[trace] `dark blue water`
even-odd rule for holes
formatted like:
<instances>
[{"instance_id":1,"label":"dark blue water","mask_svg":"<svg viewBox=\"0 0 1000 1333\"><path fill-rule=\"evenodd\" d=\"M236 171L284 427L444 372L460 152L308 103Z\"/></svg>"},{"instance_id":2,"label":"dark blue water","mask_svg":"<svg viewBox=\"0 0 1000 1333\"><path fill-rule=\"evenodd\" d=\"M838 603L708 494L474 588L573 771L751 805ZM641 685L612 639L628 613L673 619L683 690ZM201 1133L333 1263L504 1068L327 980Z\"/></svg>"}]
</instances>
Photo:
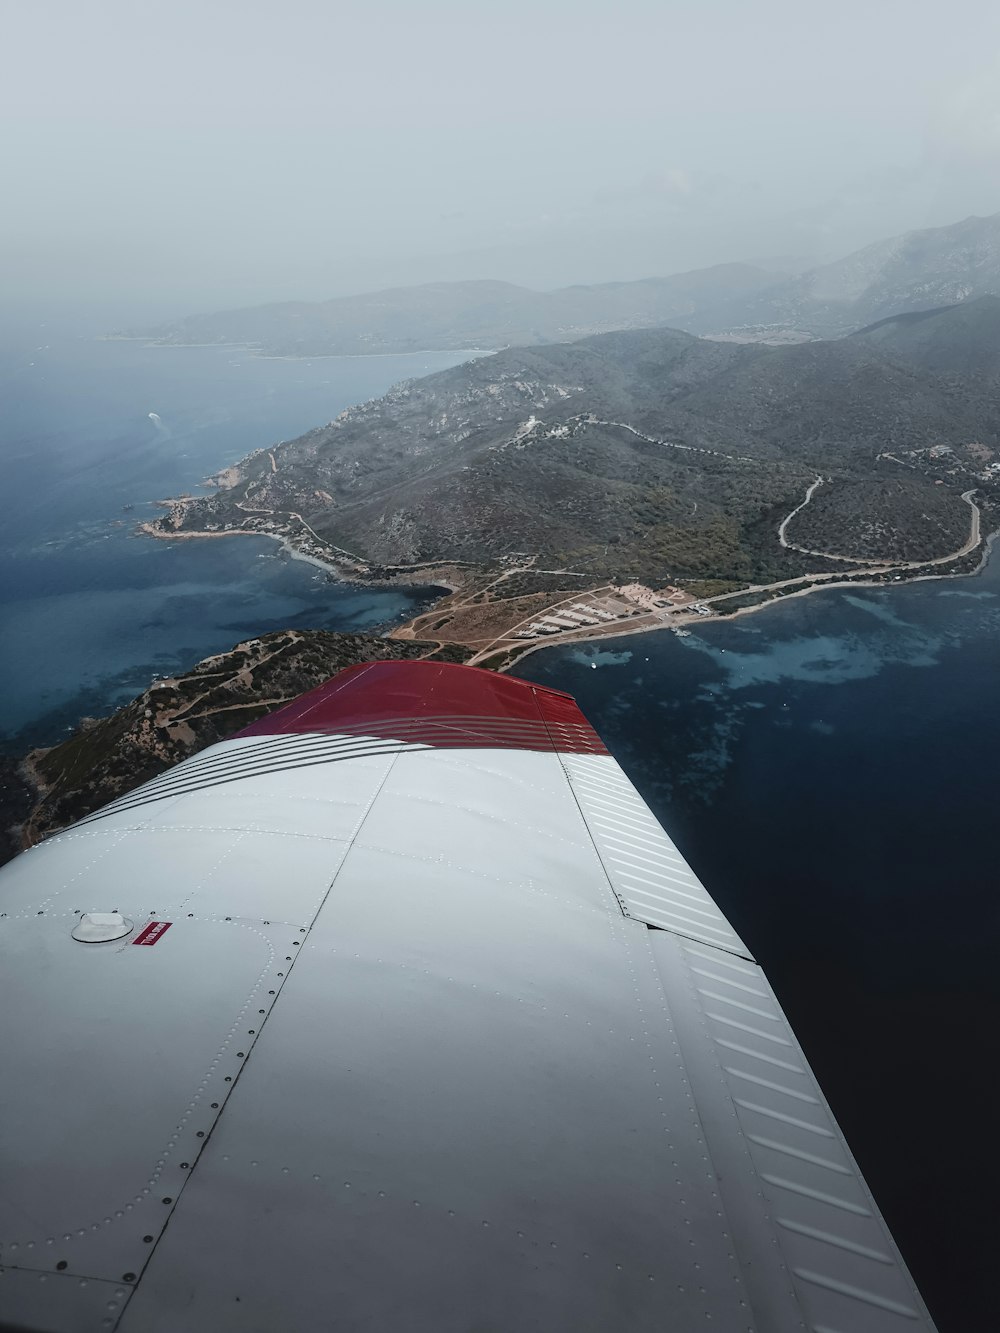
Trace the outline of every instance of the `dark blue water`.
<instances>
[{"instance_id":1,"label":"dark blue water","mask_svg":"<svg viewBox=\"0 0 1000 1333\"><path fill-rule=\"evenodd\" d=\"M155 514L151 500L198 489L203 477L252 450L326 422L347 406L382 393L397 381L467 360L466 353L295 361L260 359L229 348L153 348L131 342L105 342L44 326L0 332L0 474L2 481L0 544L0 746L15 751L56 740L83 715L105 713L147 686L153 674L180 671L248 636L288 625L353 631L405 618L432 596L427 590L365 590L334 582L311 565L293 560L272 540L251 538L166 543L135 535L136 523Z\"/></svg>"},{"instance_id":2,"label":"dark blue water","mask_svg":"<svg viewBox=\"0 0 1000 1333\"><path fill-rule=\"evenodd\" d=\"M991 1135L996 1118L992 1055L1000 1019L996 754L1000 747L1000 559L977 579L812 595L731 622L699 627L686 641L664 632L532 655L518 673L573 692L769 973L944 1333L995 1328L993 1203L1000 1181ZM73 338L40 328L32 338L0 336L0 504L0 736L14 750L56 739L84 713L101 713L145 687L153 673L179 670L250 635L289 625L360 629L410 614L423 594L339 586L261 538L165 543L132 535L152 498L194 489L202 477L254 448L295 435L401 379L458 362L458 355L289 362L256 360L230 349L159 349Z\"/></svg>"},{"instance_id":3,"label":"dark blue water","mask_svg":"<svg viewBox=\"0 0 1000 1333\"><path fill-rule=\"evenodd\" d=\"M993 1271L1000 1171L993 1145L997 1119L995 1052L1000 1013L1000 799L996 778L1000 739L1000 558L973 579L927 582L889 590L830 591L783 603L728 623L699 626L687 640L666 632L532 655L517 673L573 693L769 974L940 1327L960 1333L997 1326Z\"/></svg>"}]
</instances>

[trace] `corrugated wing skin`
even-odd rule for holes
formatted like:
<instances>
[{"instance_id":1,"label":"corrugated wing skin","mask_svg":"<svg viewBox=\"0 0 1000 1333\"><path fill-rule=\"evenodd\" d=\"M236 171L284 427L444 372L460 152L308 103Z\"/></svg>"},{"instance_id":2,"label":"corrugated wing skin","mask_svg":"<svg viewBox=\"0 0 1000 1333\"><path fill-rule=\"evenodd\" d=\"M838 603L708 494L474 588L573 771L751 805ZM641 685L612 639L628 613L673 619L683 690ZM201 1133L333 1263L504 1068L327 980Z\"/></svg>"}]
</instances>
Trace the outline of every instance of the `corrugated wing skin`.
<instances>
[{"instance_id":1,"label":"corrugated wing skin","mask_svg":"<svg viewBox=\"0 0 1000 1333\"><path fill-rule=\"evenodd\" d=\"M417 663L352 674L186 763L0 871L0 1004L19 1019L0 1025L3 1108L0 1323L55 1330L411 1330L443 1333L534 1328L569 1333L709 1327L733 1333L882 1333L933 1326L762 971L570 700L518 681ZM70 935L82 913L118 911L135 925L126 939L85 945ZM531 744L511 744L506 708Z\"/></svg>"},{"instance_id":2,"label":"corrugated wing skin","mask_svg":"<svg viewBox=\"0 0 1000 1333\"><path fill-rule=\"evenodd\" d=\"M610 756L565 755L564 762L567 775L623 911L629 917L750 959L751 955L618 765Z\"/></svg>"}]
</instances>

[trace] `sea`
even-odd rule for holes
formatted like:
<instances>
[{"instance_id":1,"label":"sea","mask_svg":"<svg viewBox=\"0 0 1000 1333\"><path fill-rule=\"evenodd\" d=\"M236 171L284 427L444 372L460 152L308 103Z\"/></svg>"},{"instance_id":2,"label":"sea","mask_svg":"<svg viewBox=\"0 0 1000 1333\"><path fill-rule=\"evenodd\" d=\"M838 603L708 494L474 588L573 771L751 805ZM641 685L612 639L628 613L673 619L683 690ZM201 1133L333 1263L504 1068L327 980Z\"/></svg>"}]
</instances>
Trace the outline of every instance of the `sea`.
<instances>
[{"instance_id":1,"label":"sea","mask_svg":"<svg viewBox=\"0 0 1000 1333\"><path fill-rule=\"evenodd\" d=\"M158 347L135 341L103 339L47 321L0 330L0 752L17 753L66 738L82 716L105 714L147 687L153 677L177 673L245 638L289 626L351 631L370 630L407 619L436 595L429 588L373 589L339 583L268 538L163 541L136 534L137 525L157 515L156 499L201 491L205 477L257 448L291 438L334 418L344 407L380 395L397 382L460 364L469 352L297 360L262 358L228 347Z\"/></svg>"},{"instance_id":2,"label":"sea","mask_svg":"<svg viewBox=\"0 0 1000 1333\"><path fill-rule=\"evenodd\" d=\"M881 588L825 590L727 621L694 625L686 638L668 630L531 654L516 673L573 695L768 974L939 1327L959 1333L999 1327L994 1277L1000 1171L993 1145L999 1122L995 1056L1000 1009L1000 551L978 576Z\"/></svg>"},{"instance_id":3,"label":"sea","mask_svg":"<svg viewBox=\"0 0 1000 1333\"><path fill-rule=\"evenodd\" d=\"M995 1040L1000 1027L1000 799L995 775L1000 744L1000 557L974 577L871 589L825 590L725 622L699 623L683 638L666 631L538 652L520 662L517 673L573 694L768 973L943 1333L996 1328L993 1270L1000 1169L996 1152ZM0 743L9 754L59 740L84 715L102 715L146 686L153 675L179 671L245 637L287 626L356 630L388 625L412 614L433 595L426 590L371 590L338 583L262 538L164 543L134 533L156 498L197 489L204 477L257 447L294 436L406 378L457 364L470 353L296 361L262 359L233 348L160 348L31 326L0 346L0 514Z\"/></svg>"}]
</instances>

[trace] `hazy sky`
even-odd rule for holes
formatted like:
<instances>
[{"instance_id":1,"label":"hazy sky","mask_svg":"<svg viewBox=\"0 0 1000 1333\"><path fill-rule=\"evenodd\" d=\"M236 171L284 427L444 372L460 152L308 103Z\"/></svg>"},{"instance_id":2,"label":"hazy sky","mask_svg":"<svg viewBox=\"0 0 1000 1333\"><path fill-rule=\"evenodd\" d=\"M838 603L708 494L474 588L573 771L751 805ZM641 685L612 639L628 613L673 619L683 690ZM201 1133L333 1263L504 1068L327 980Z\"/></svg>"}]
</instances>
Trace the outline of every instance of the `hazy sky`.
<instances>
[{"instance_id":1,"label":"hazy sky","mask_svg":"<svg viewBox=\"0 0 1000 1333\"><path fill-rule=\"evenodd\" d=\"M990 0L375 0L4 0L1 44L0 279L10 298L107 296L156 314L350 291L439 278L497 277L539 286L666 273L731 259L778 263L832 258L886 234L1000 210L1000 2Z\"/></svg>"}]
</instances>

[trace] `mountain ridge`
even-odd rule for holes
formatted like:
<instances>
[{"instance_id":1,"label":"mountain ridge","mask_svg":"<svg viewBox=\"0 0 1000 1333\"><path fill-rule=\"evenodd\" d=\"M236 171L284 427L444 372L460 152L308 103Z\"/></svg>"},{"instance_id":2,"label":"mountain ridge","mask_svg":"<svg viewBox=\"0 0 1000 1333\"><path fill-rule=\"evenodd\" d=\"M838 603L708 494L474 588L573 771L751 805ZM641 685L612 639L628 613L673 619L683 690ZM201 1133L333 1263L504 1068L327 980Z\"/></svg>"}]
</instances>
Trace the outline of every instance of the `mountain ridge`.
<instances>
[{"instance_id":1,"label":"mountain ridge","mask_svg":"<svg viewBox=\"0 0 1000 1333\"><path fill-rule=\"evenodd\" d=\"M1000 292L1000 213L982 217L972 216L947 226L915 230L874 243L839 260L812 269L730 309L730 313L740 313L743 323L787 329L798 328L824 338L842 336L886 317L945 306Z\"/></svg>"},{"instance_id":2,"label":"mountain ridge","mask_svg":"<svg viewBox=\"0 0 1000 1333\"><path fill-rule=\"evenodd\" d=\"M791 341L842 336L887 316L1000 293L1000 215L970 217L944 227L915 230L879 241L840 259L791 278L747 264L729 263L664 277L568 287L542 292L491 279L429 283L314 302L282 302L198 315L131 334L168 345L238 344L268 355L303 356L377 354L537 345L570 341L613 330L676 327L695 334L749 341Z\"/></svg>"},{"instance_id":3,"label":"mountain ridge","mask_svg":"<svg viewBox=\"0 0 1000 1333\"><path fill-rule=\"evenodd\" d=\"M663 325L731 299L733 292L759 291L775 282L775 275L746 264L721 264L710 268L659 278L574 286L543 292L489 279L431 283L336 298L323 302L285 302L195 316L137 334L167 345L228 343L253 346L264 354L305 356L401 353L439 349L481 348L566 341L618 328Z\"/></svg>"}]
</instances>

